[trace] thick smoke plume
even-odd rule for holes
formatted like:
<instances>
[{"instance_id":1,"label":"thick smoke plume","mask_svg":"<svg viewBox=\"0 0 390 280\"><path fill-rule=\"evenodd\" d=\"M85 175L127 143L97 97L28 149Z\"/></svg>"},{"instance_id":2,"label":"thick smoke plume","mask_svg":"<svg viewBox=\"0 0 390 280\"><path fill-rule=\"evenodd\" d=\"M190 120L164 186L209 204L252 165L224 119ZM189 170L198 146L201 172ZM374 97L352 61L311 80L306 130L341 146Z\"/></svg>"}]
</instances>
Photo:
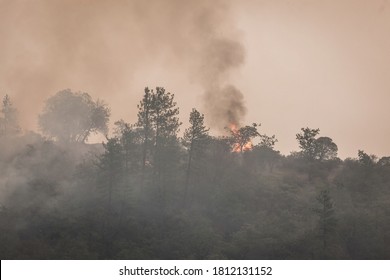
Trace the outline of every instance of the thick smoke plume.
<instances>
[{"instance_id":1,"label":"thick smoke plume","mask_svg":"<svg viewBox=\"0 0 390 280\"><path fill-rule=\"evenodd\" d=\"M25 1L0 1L0 37L2 38L0 58L0 92L8 93L21 113L21 126L26 129L36 129L36 117L48 97L65 88L89 92L94 97L105 99L111 106L114 119L120 116L136 116L133 104L138 102L143 86L155 86L148 84L148 74L159 69L163 81L173 72L185 72L191 81L201 85L205 92L204 99L206 113L211 124L221 128L230 121L239 122L245 111L242 94L228 83L229 74L244 62L244 49L238 38L239 34L234 26L232 2L228 1L195 0L191 1L171 0L164 1L154 0L111 1L105 0L83 1L72 0L66 1L47 0ZM172 88L173 84L160 85Z\"/></svg>"},{"instance_id":2,"label":"thick smoke plume","mask_svg":"<svg viewBox=\"0 0 390 280\"><path fill-rule=\"evenodd\" d=\"M228 85L221 87L219 86L211 87L206 91L205 96L205 100L206 104L205 108L212 121L212 125L220 129L228 126L232 124L239 125L242 118L246 114L246 109L244 103L244 99L243 95L237 88L232 85Z\"/></svg>"},{"instance_id":3,"label":"thick smoke plume","mask_svg":"<svg viewBox=\"0 0 390 280\"><path fill-rule=\"evenodd\" d=\"M240 66L244 61L244 47L237 41L220 37L215 34L211 39L203 53L203 61L204 61L202 82L205 89L205 108L212 121L212 125L221 128L230 124L239 125L240 121L246 112L243 94L235 87L227 82L231 71Z\"/></svg>"}]
</instances>

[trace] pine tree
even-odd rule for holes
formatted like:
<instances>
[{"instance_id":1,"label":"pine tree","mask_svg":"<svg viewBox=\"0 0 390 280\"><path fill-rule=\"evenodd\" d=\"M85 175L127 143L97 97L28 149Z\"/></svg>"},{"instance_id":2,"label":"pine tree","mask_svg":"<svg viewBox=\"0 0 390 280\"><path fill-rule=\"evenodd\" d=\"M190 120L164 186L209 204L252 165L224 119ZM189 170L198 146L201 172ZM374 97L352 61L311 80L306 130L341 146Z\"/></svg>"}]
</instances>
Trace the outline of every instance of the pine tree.
<instances>
[{"instance_id":1,"label":"pine tree","mask_svg":"<svg viewBox=\"0 0 390 280\"><path fill-rule=\"evenodd\" d=\"M147 86L144 91L144 95L139 105L137 105L138 111L138 120L137 125L142 131L142 164L141 162L142 168L142 184L144 184L145 171L146 165L148 158L148 151L153 132L152 129L151 111L152 105L152 92Z\"/></svg>"},{"instance_id":2,"label":"pine tree","mask_svg":"<svg viewBox=\"0 0 390 280\"><path fill-rule=\"evenodd\" d=\"M174 151L172 149L177 143L177 134L179 130L180 123L178 118L179 110L172 94L161 87L156 87L156 92L145 87L145 93L143 99L138 106L138 127L143 131L143 135L142 139L143 145L142 174L142 182L144 182L146 165L148 160L153 168L153 177L154 183L158 186L160 197L164 197L164 191L162 185L162 180L163 166L166 170L173 162Z\"/></svg>"},{"instance_id":3,"label":"pine tree","mask_svg":"<svg viewBox=\"0 0 390 280\"><path fill-rule=\"evenodd\" d=\"M124 170L122 146L118 138L115 137L107 139L107 142L102 144L105 150L101 156L98 164L99 168L98 184L103 194L103 203L104 207L103 214L103 230L102 234L104 245L104 250L105 258L112 258L112 246L114 238L114 224L117 217L121 217L121 213L116 209L118 206L118 201L120 200L122 191L122 183Z\"/></svg>"},{"instance_id":4,"label":"pine tree","mask_svg":"<svg viewBox=\"0 0 390 280\"><path fill-rule=\"evenodd\" d=\"M320 207L313 210L318 215L319 219L319 228L322 241L323 253L324 257L326 257L328 248L328 242L330 235L335 229L337 221L335 215L334 205L331 198L328 190L324 190L316 197L317 201L320 205Z\"/></svg>"},{"instance_id":5,"label":"pine tree","mask_svg":"<svg viewBox=\"0 0 390 280\"><path fill-rule=\"evenodd\" d=\"M205 141L208 137L208 133L209 129L204 125L204 115L199 113L196 109L192 109L190 116L189 123L190 121L190 127L185 130L183 138L183 142L184 146L188 149L188 160L186 174L185 188L184 203L186 204L187 200L189 184L191 173L191 167L194 151L201 145L202 141Z\"/></svg>"},{"instance_id":6,"label":"pine tree","mask_svg":"<svg viewBox=\"0 0 390 280\"><path fill-rule=\"evenodd\" d=\"M177 143L177 134L179 130L180 123L178 118L179 110L174 99L174 94L172 94L161 87L156 87L156 92L152 92L152 99L151 116L152 126L155 132L154 145L154 178L155 182L158 186L160 198L165 202L165 188L162 181L163 169L167 169L173 162L174 153L170 148Z\"/></svg>"},{"instance_id":7,"label":"pine tree","mask_svg":"<svg viewBox=\"0 0 390 280\"><path fill-rule=\"evenodd\" d=\"M3 116L0 120L1 129L0 131L0 135L7 136L18 133L20 129L17 122L17 110L14 108L10 98L8 94L4 96L3 101L3 105L1 111L3 115Z\"/></svg>"}]
</instances>

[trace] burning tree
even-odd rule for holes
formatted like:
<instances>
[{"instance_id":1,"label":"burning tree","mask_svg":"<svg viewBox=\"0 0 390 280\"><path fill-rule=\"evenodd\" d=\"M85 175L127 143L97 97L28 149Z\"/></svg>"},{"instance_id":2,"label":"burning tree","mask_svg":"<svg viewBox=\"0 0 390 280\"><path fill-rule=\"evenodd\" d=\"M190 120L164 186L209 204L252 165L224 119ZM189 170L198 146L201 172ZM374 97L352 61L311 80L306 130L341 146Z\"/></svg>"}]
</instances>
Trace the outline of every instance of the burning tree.
<instances>
[{"instance_id":1,"label":"burning tree","mask_svg":"<svg viewBox=\"0 0 390 280\"><path fill-rule=\"evenodd\" d=\"M241 152L250 150L253 148L252 139L261 135L259 133L256 128L260 126L260 124L254 123L250 126L245 126L238 128L236 124L231 124L229 129L228 129L231 135L232 143L232 151L235 152Z\"/></svg>"}]
</instances>

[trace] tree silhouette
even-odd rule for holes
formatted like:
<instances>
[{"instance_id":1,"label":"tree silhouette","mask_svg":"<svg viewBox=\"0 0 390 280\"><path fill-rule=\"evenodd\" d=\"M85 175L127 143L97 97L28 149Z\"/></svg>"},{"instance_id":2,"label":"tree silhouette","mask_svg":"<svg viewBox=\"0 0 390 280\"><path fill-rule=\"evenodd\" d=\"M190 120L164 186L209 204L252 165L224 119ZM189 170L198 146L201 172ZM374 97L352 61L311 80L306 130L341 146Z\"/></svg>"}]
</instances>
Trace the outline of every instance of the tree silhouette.
<instances>
[{"instance_id":1,"label":"tree silhouette","mask_svg":"<svg viewBox=\"0 0 390 280\"><path fill-rule=\"evenodd\" d=\"M327 137L319 137L319 138L315 140L315 158L321 161L333 159L337 157L338 148L331 138Z\"/></svg>"},{"instance_id":2,"label":"tree silhouette","mask_svg":"<svg viewBox=\"0 0 390 280\"><path fill-rule=\"evenodd\" d=\"M151 113L153 104L152 101L152 93L147 86L144 90L143 98L138 106L137 104L138 112L138 120L137 125L142 131L142 184L144 184L144 180L145 174L146 163L148 159L148 152L151 148L149 146L152 140L153 131L152 124Z\"/></svg>"},{"instance_id":3,"label":"tree silhouette","mask_svg":"<svg viewBox=\"0 0 390 280\"><path fill-rule=\"evenodd\" d=\"M366 153L362 150L358 150L358 160L360 164L366 167L373 167L375 163L375 156L371 156Z\"/></svg>"},{"instance_id":4,"label":"tree silhouette","mask_svg":"<svg viewBox=\"0 0 390 280\"><path fill-rule=\"evenodd\" d=\"M103 214L103 223L102 234L104 245L104 249L106 257L111 257L112 253L112 245L115 232L113 228L114 222L120 214L119 211L115 210L118 206L118 199L115 200L115 196L120 197L123 185L124 164L123 157L123 149L119 139L115 137L113 138L108 138L106 143L103 143L104 153L100 156L98 164L99 170L99 174L97 183L102 194L105 207Z\"/></svg>"},{"instance_id":5,"label":"tree silhouette","mask_svg":"<svg viewBox=\"0 0 390 280\"><path fill-rule=\"evenodd\" d=\"M319 228L322 241L322 247L324 256L326 257L327 253L329 237L331 233L335 230L336 222L334 207L332 200L330 196L329 190L322 190L316 198L317 202L319 203L319 207L313 210L318 215L319 221Z\"/></svg>"},{"instance_id":6,"label":"tree silhouette","mask_svg":"<svg viewBox=\"0 0 390 280\"><path fill-rule=\"evenodd\" d=\"M188 160L186 172L185 187L184 203L187 203L188 190L191 172L191 168L193 157L194 151L199 148L202 142L208 138L208 133L209 129L204 125L204 115L199 113L196 109L193 108L190 114L189 123L190 121L190 127L185 130L183 138L183 145L187 148L188 152Z\"/></svg>"},{"instance_id":7,"label":"tree silhouette","mask_svg":"<svg viewBox=\"0 0 390 280\"><path fill-rule=\"evenodd\" d=\"M317 160L321 161L333 159L337 157L338 148L331 138L327 137L322 137L316 138L320 130L318 129L302 128L302 133L296 134L296 139L298 140L301 150L301 154L306 158L310 160Z\"/></svg>"},{"instance_id":8,"label":"tree silhouette","mask_svg":"<svg viewBox=\"0 0 390 280\"><path fill-rule=\"evenodd\" d=\"M297 139L299 143L299 147L301 148L303 156L309 159L315 159L316 150L316 146L315 141L316 143L316 138L315 138L318 134L320 130L318 129L302 128L302 133L296 134L296 139Z\"/></svg>"},{"instance_id":9,"label":"tree silhouette","mask_svg":"<svg viewBox=\"0 0 390 280\"><path fill-rule=\"evenodd\" d=\"M11 134L16 134L20 129L17 122L17 110L14 108L10 98L8 94L4 96L1 111L3 115L4 116L0 118L0 135L7 136Z\"/></svg>"},{"instance_id":10,"label":"tree silhouette","mask_svg":"<svg viewBox=\"0 0 390 280\"><path fill-rule=\"evenodd\" d=\"M271 137L264 134L265 135L260 135L261 140L259 144L260 147L266 147L272 149L273 149L275 145L278 141L275 135L271 136Z\"/></svg>"},{"instance_id":11,"label":"tree silhouette","mask_svg":"<svg viewBox=\"0 0 390 280\"><path fill-rule=\"evenodd\" d=\"M91 134L100 132L101 133L106 134L108 130L108 124L110 113L110 111L105 103L101 100L93 101L91 97L88 93L73 93L70 89L66 89L49 98L46 103L43 113L39 116L39 125L42 131L47 135L55 138L60 141L67 142L85 142Z\"/></svg>"},{"instance_id":12,"label":"tree silhouette","mask_svg":"<svg viewBox=\"0 0 390 280\"><path fill-rule=\"evenodd\" d=\"M174 159L175 152L172 148L178 144L177 135L181 123L178 118L179 110L174 99L174 95L167 91L162 87L156 87L156 91L145 88L145 93L143 99L138 106L138 119L137 126L142 130L143 138L142 140L143 144L142 177L144 183L146 162L148 161L148 154L151 155L149 161L153 169L153 181L157 186L162 201L165 195L165 189L162 183L162 178L164 171L170 169L168 168L178 160Z\"/></svg>"},{"instance_id":13,"label":"tree silhouette","mask_svg":"<svg viewBox=\"0 0 390 280\"><path fill-rule=\"evenodd\" d=\"M228 129L231 135L233 150L242 153L244 149L245 146L249 144L251 149L252 145L251 140L256 137L260 135L257 129L257 127L261 125L260 124L254 123L250 126L244 126L237 129L236 127L232 127Z\"/></svg>"}]
</instances>

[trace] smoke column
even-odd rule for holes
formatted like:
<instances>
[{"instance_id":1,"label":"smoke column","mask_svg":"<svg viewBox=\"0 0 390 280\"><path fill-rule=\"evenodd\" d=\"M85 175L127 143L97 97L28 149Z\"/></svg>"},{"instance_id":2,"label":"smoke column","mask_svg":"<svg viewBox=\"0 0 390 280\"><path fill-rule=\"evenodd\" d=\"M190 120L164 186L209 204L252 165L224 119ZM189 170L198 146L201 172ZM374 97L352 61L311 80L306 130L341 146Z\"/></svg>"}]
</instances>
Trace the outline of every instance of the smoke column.
<instances>
[{"instance_id":1,"label":"smoke column","mask_svg":"<svg viewBox=\"0 0 390 280\"><path fill-rule=\"evenodd\" d=\"M231 71L240 66L244 61L244 48L239 42L228 39L215 36L210 41L203 53L204 69L202 83L205 89L204 100L207 114L211 119L213 125L219 128L232 124L239 125L241 120L246 112L243 94L234 86L227 82Z\"/></svg>"},{"instance_id":2,"label":"smoke column","mask_svg":"<svg viewBox=\"0 0 390 280\"><path fill-rule=\"evenodd\" d=\"M134 88L134 78L139 71L147 72L166 65L187 73L189 81L201 85L204 91L204 109L211 126L221 129L232 122L238 124L246 112L242 93L228 82L230 75L244 63L245 51L239 40L239 34L234 25L232 3L228 1L195 0L191 1L172 0L164 1L155 0L147 1L69 0L65 1L53 0L43 0L29 1L16 0L14 1L0 1L0 35L1 39L0 66L0 93L10 95L20 113L21 125L26 129L35 129L36 117L41 110L46 99L60 90L70 88L75 91L86 91L94 97L101 98L108 102L114 112L127 112L136 110L134 104L139 101L134 92L142 92L142 88ZM166 86L169 90L170 84L157 86Z\"/></svg>"}]
</instances>

